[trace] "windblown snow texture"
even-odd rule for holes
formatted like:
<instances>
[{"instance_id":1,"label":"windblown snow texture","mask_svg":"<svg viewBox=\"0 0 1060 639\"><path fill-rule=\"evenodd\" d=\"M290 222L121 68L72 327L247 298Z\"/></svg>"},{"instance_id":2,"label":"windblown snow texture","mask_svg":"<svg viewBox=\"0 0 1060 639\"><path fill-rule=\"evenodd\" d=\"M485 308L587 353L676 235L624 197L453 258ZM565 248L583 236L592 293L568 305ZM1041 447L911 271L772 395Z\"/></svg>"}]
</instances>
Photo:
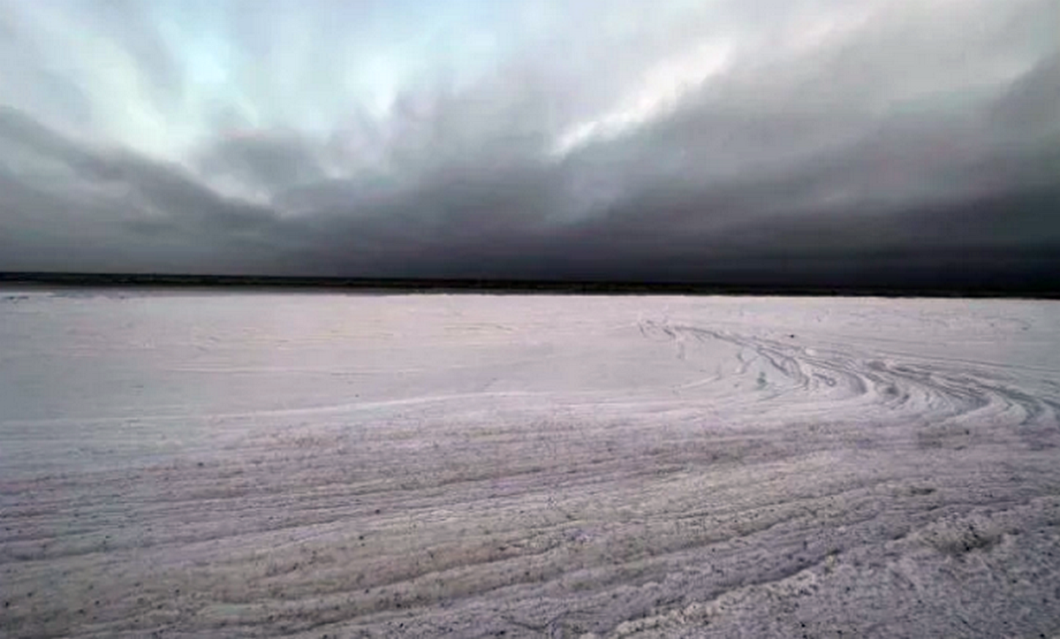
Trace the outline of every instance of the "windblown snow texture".
<instances>
[{"instance_id":1,"label":"windblown snow texture","mask_svg":"<svg viewBox=\"0 0 1060 639\"><path fill-rule=\"evenodd\" d=\"M0 292L0 634L6 637L287 636L723 637L734 636L1054 636L1060 632L1060 313L1054 302L854 299L320 295L20 292Z\"/></svg>"}]
</instances>

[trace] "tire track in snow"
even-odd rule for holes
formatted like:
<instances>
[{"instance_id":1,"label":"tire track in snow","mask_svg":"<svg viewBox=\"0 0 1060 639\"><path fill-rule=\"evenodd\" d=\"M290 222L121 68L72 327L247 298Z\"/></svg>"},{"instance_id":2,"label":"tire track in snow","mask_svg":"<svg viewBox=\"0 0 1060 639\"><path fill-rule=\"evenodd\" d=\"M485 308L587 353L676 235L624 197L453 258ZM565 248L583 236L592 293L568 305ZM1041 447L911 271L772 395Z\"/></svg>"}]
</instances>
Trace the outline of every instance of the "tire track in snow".
<instances>
[{"instance_id":1,"label":"tire track in snow","mask_svg":"<svg viewBox=\"0 0 1060 639\"><path fill-rule=\"evenodd\" d=\"M1030 393L1007 383L992 371L968 366L956 368L946 363L898 362L879 354L817 350L776 340L699 327L642 320L640 330L645 337L660 335L677 344L678 358L693 365L686 344L688 340L716 340L738 347L742 374L752 362L743 358L743 352L750 351L767 366L771 373L787 380L794 387L765 397L747 397L752 401L760 403L778 400L791 401L794 392L803 403L820 403L833 412L837 407L834 390L844 390L839 403L851 417L863 417L866 408L876 409L876 414L895 424L903 420L929 425L934 432L966 424L970 428L1010 429L1033 446L1048 448L1060 445L1059 402ZM789 410L791 404L786 404L778 409Z\"/></svg>"}]
</instances>

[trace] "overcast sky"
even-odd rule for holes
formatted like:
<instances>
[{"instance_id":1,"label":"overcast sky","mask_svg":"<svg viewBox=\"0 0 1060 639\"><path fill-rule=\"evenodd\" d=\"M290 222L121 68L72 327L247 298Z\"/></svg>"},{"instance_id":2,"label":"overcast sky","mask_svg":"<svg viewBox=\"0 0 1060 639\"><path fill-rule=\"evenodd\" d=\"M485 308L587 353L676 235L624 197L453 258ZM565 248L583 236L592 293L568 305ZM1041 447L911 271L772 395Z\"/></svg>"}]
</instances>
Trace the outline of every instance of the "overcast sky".
<instances>
[{"instance_id":1,"label":"overcast sky","mask_svg":"<svg viewBox=\"0 0 1060 639\"><path fill-rule=\"evenodd\" d=\"M1060 273L1060 2L1051 0L263 0L0 0L0 270L130 271L368 276L590 278L770 282L1006 282Z\"/></svg>"}]
</instances>

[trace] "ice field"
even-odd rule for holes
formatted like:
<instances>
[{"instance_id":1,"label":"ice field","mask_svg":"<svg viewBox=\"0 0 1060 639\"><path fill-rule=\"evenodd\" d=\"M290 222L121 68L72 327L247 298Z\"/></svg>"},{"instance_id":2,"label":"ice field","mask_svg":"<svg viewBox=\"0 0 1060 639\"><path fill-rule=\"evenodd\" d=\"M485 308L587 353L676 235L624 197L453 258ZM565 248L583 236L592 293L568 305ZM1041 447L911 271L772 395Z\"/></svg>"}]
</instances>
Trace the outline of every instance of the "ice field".
<instances>
[{"instance_id":1,"label":"ice field","mask_svg":"<svg viewBox=\"0 0 1060 639\"><path fill-rule=\"evenodd\" d=\"M11 289L0 294L0 637L392 636L545 637L871 637L912 636L1053 637L1060 632L1060 302L851 298L319 294L315 293Z\"/></svg>"}]
</instances>

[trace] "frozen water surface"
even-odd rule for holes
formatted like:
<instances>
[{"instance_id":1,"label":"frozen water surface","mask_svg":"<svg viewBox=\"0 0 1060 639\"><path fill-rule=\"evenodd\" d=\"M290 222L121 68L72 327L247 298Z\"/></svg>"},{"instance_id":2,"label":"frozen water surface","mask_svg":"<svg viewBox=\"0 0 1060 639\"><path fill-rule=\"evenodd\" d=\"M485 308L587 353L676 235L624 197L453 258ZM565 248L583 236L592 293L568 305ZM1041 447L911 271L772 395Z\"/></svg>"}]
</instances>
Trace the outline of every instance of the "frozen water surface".
<instances>
[{"instance_id":1,"label":"frozen water surface","mask_svg":"<svg viewBox=\"0 0 1060 639\"><path fill-rule=\"evenodd\" d=\"M23 290L0 289L0 630L4 637L293 636L717 637L1056 636L1060 628L1060 305L1054 302L789 298L369 295Z\"/></svg>"}]
</instances>

